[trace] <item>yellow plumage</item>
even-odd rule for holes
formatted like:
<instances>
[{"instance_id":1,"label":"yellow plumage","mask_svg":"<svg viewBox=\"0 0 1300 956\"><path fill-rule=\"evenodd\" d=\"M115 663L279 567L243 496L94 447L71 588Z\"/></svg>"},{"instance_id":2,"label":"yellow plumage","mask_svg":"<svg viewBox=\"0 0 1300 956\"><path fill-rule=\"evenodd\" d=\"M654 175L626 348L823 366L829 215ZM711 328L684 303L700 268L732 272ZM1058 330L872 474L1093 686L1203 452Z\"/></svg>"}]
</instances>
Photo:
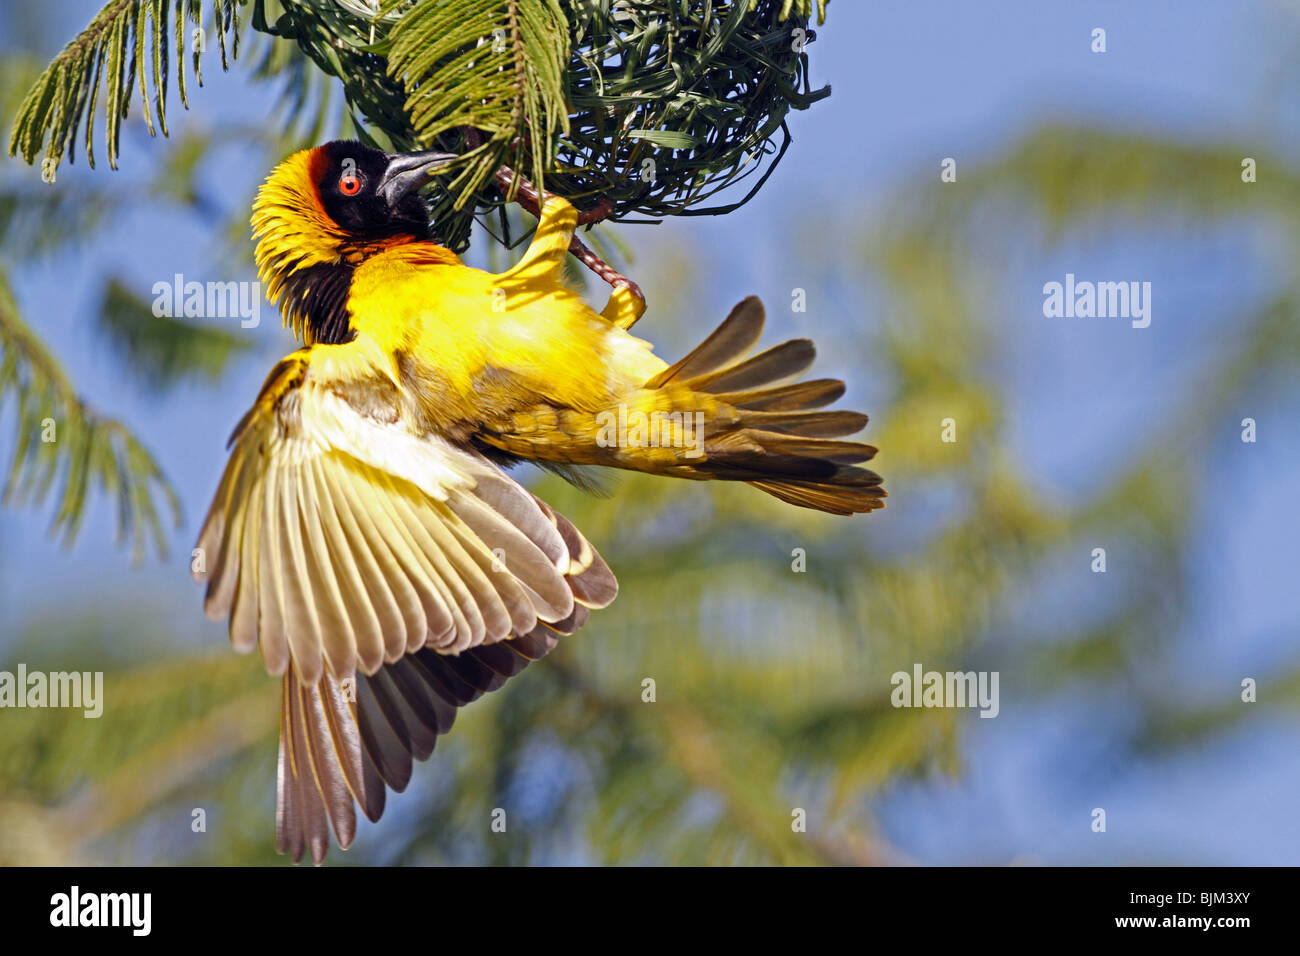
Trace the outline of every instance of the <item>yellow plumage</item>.
<instances>
[{"instance_id":1,"label":"yellow plumage","mask_svg":"<svg viewBox=\"0 0 1300 956\"><path fill-rule=\"evenodd\" d=\"M791 341L750 357L762 329L762 305L748 298L692 353L671 367L629 331L644 307L627 286L617 287L598 313L562 282L577 215L564 199L543 197L539 227L521 260L501 275L473 269L424 235L422 208L409 193L425 159L388 156L354 143L334 143L291 156L272 173L253 206L256 258L267 292L306 347L279 362L232 437L232 454L201 534L195 577L207 582L206 612L228 622L238 651L260 650L268 672L284 676L277 837L281 850L323 858L331 823L341 846L352 841L357 804L374 820L383 810L385 787L400 790L463 705L504 682L615 598L617 582L598 554L571 524L506 475L501 466L522 458L569 465L600 464L689 478L742 480L793 504L846 514L883 506L879 477L858 467L875 449L838 438L861 428L867 418L851 411L819 411L844 391L831 379L784 384L812 362L811 342Z\"/></svg>"}]
</instances>

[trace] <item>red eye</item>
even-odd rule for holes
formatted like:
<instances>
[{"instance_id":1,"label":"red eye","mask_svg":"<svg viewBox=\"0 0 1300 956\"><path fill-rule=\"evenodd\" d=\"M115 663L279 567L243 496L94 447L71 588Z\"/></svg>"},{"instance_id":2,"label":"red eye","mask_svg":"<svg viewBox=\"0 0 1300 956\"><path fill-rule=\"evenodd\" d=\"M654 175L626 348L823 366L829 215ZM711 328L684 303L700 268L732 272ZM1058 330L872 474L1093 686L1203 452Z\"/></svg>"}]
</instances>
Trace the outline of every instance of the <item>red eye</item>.
<instances>
[{"instance_id":1,"label":"red eye","mask_svg":"<svg viewBox=\"0 0 1300 956\"><path fill-rule=\"evenodd\" d=\"M347 196L354 196L361 190L361 183L359 177L353 174L345 174L339 180L338 187L341 193Z\"/></svg>"}]
</instances>

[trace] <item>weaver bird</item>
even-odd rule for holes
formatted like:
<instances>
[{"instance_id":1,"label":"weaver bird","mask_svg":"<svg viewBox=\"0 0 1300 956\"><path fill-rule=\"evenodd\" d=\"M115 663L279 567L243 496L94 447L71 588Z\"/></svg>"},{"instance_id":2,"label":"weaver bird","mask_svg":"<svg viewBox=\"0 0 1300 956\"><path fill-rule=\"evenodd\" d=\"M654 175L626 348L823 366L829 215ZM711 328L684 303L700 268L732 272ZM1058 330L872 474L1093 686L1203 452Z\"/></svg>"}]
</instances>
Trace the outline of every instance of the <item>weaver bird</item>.
<instances>
[{"instance_id":1,"label":"weaver bird","mask_svg":"<svg viewBox=\"0 0 1300 956\"><path fill-rule=\"evenodd\" d=\"M504 468L523 459L558 467L600 465L686 478L743 481L792 504L843 515L883 506L880 478L860 466L876 449L840 438L864 427L865 414L820 410L843 394L843 383L827 379L781 384L806 370L815 353L809 340L790 341L749 358L763 327L759 300L745 298L701 345L671 366L628 331L645 307L634 286L620 281L598 313L564 283L564 263L580 216L563 198L533 193L541 218L523 258L501 275L470 268L430 237L426 206L416 190L451 157L436 153L390 155L351 141L295 153L273 170L256 197L252 219L260 277L287 324L306 346L280 361L231 437L231 455L200 536L195 578L207 581L205 611L213 619L228 618L231 643L240 653L259 648L267 671L282 678L276 836L279 851L323 860L331 828L343 849L355 838L357 804L371 821L383 812L387 787L400 792L466 703L503 684L614 599L618 583L605 562L574 526L506 474Z\"/></svg>"}]
</instances>

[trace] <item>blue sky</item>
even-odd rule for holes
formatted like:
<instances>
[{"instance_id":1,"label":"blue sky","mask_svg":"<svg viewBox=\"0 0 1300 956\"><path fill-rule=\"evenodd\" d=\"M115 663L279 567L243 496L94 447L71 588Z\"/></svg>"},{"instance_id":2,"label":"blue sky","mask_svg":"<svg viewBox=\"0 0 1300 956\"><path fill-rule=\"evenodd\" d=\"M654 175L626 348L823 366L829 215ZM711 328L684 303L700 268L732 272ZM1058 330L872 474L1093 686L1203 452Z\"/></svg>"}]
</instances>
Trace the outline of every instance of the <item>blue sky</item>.
<instances>
[{"instance_id":1,"label":"blue sky","mask_svg":"<svg viewBox=\"0 0 1300 956\"><path fill-rule=\"evenodd\" d=\"M796 143L761 195L732 216L626 229L624 239L650 252L687 236L708 251L717 276L707 314L718 315L747 292L783 302L801 281L784 253L788 224L807 214L878 216L899 185L934 175L945 155L974 166L1044 118L1082 118L1121 130L1152 131L1194 141L1241 141L1296 155L1296 104L1275 98L1296 21L1277 4L1265 2L888 2L836 0L811 52L814 84L832 83L833 97L790 120ZM882 807L886 833L902 852L922 862L1121 862L1300 863L1300 725L1278 717L1251 721L1226 736L1165 760L1114 766L1104 747L1132 718L1123 700L1081 696L1058 699L1050 711L1005 706L998 721L971 720L965 738L967 772L960 780L928 779L897 786ZM1064 500L1086 494L1137 450L1159 421L1163 401L1231 331L1225 320L1269 289L1250 236L1201 237L1152 233L1061 248L1009 277L1002 367L1012 384L1011 435L1037 487ZM198 596L183 579L188 550L224 460L223 438L288 342L267 306L256 354L239 362L218 388L190 385L158 399L115 376L102 342L86 334L99 274L121 272L146 289L176 272L205 276L213 246L200 223L180 215L158 220L152 211L126 216L114 236L13 276L19 302L91 401L148 435L184 499L187 525L174 537L172 563L133 571L104 544L112 530L107 508L95 505L77 546L68 553L44 537L45 516L0 512L0 649L51 605L94 601L187 620L177 639L220 647L224 629L198 620ZM1209 673L1266 671L1294 660L1300 593L1294 584L1300 524L1293 493L1300 455L1295 384L1258 395L1258 408L1223 409L1224 425L1210 454L1229 503L1196 521L1194 624L1176 643L1177 660L1161 662L1174 686L1205 694ZM1157 291L1153 328L1051 325L1041 317L1041 283L1067 273L1154 279ZM207 86L190 101L216 128L266 91L209 65ZM231 146L207 161L217 202L241 201L266 165ZM122 187L130 190L166 147L133 129L125 136ZM855 356L830 355L818 371L847 377L856 396L881 393L861 376ZM1233 425L1248 413L1260 420L1261 442L1242 456ZM1102 804L1115 821L1102 846L1086 826L1088 810ZM60 38L82 25L98 3L50 4L71 11ZM1090 32L1107 29L1108 53L1090 53ZM794 318L773 316L773 335L795 331ZM37 178L9 160L5 176ZM199 121L174 109L175 127ZM1224 257L1242 264L1225 274Z\"/></svg>"}]
</instances>

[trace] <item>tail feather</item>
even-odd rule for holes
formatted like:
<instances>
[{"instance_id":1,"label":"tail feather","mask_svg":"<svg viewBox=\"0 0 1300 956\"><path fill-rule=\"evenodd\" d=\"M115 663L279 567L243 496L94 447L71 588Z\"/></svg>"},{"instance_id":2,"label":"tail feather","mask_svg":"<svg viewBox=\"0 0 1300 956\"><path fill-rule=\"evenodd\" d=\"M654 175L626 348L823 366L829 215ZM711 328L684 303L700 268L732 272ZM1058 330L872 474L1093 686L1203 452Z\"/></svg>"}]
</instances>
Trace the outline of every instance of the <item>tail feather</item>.
<instances>
[{"instance_id":1,"label":"tail feather","mask_svg":"<svg viewBox=\"0 0 1300 956\"><path fill-rule=\"evenodd\" d=\"M750 296L735 307L721 325L691 352L641 385L610 398L608 407L595 410L542 404L521 409L501 428L480 435L485 445L518 459L574 465L601 465L695 480L746 481L791 504L838 514L860 513L884 507L880 476L859 466L877 454L873 446L844 439L867 425L867 415L849 410L822 410L844 394L844 383L830 378L788 383L812 364L816 350L809 339L791 340L749 357L763 331L764 313L759 299ZM584 599L587 586L601 587L609 575L606 568L574 578L575 609L601 606Z\"/></svg>"},{"instance_id":2,"label":"tail feather","mask_svg":"<svg viewBox=\"0 0 1300 956\"><path fill-rule=\"evenodd\" d=\"M647 382L646 388L658 388L675 379L690 380L707 374L740 356L744 356L755 346L762 333L765 317L761 300L751 295L735 306L720 326L688 355Z\"/></svg>"},{"instance_id":3,"label":"tail feather","mask_svg":"<svg viewBox=\"0 0 1300 956\"><path fill-rule=\"evenodd\" d=\"M716 399L739 409L758 411L786 411L819 409L839 399L845 392L845 383L834 379L818 379L781 386L759 388L745 391L714 394Z\"/></svg>"},{"instance_id":4,"label":"tail feather","mask_svg":"<svg viewBox=\"0 0 1300 956\"><path fill-rule=\"evenodd\" d=\"M808 438L746 427L728 431L705 447L710 461L726 459L730 463L746 463L773 473L782 473L787 470L800 476L821 477L834 473L839 465L851 465L872 459L877 449L862 443L825 438Z\"/></svg>"},{"instance_id":5,"label":"tail feather","mask_svg":"<svg viewBox=\"0 0 1300 956\"><path fill-rule=\"evenodd\" d=\"M862 413L844 410L827 411L769 411L747 412L743 417L746 424L767 431L779 431L787 434L815 438L837 438L860 432L867 425L868 417Z\"/></svg>"},{"instance_id":6,"label":"tail feather","mask_svg":"<svg viewBox=\"0 0 1300 956\"><path fill-rule=\"evenodd\" d=\"M690 390L693 397L685 401L716 409L704 433L703 461L679 460L665 470L683 477L747 481L761 490L791 504L837 514L868 512L883 507L885 494L879 474L857 466L876 455L874 446L840 439L860 431L868 422L866 414L845 410L819 411L843 395L844 383L831 379L779 384L808 370L816 354L810 339L794 339L747 358L763 329L763 308L757 297L749 297L736 306L718 329L688 355L647 383L647 388L661 389L670 383Z\"/></svg>"},{"instance_id":7,"label":"tail feather","mask_svg":"<svg viewBox=\"0 0 1300 956\"><path fill-rule=\"evenodd\" d=\"M713 393L752 388L793 377L803 373L810 367L815 357L815 346L810 339L794 339L773 347L758 355L712 373L687 380L686 384L699 391Z\"/></svg>"},{"instance_id":8,"label":"tail feather","mask_svg":"<svg viewBox=\"0 0 1300 956\"><path fill-rule=\"evenodd\" d=\"M848 515L868 512L884 507L884 502L880 500L885 494L882 488L846 488L800 482L779 482L757 481L751 483L756 487L790 504L839 515Z\"/></svg>"}]
</instances>

